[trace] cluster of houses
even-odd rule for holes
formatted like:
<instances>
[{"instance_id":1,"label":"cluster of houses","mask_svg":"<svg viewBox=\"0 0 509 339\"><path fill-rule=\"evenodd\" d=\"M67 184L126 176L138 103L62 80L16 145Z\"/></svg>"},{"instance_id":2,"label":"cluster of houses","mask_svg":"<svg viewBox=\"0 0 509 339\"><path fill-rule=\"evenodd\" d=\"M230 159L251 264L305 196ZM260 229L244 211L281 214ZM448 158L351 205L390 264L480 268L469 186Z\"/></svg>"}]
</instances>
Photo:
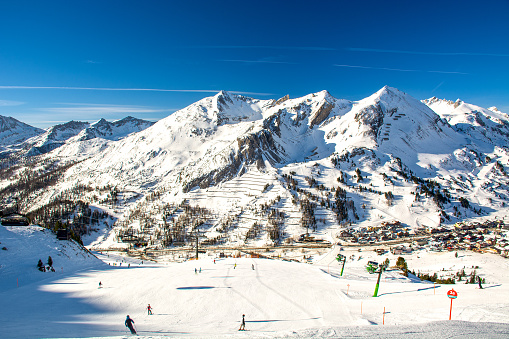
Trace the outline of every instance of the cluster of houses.
<instances>
[{"instance_id":1,"label":"cluster of houses","mask_svg":"<svg viewBox=\"0 0 509 339\"><path fill-rule=\"evenodd\" d=\"M499 254L505 257L509 257L509 239L508 233L509 225L507 225L501 220L492 221L467 223L457 223L451 228L440 227L438 228L422 228L410 233L406 228L396 221L382 223L380 227L373 227L343 230L338 236L341 240L351 244L364 245L374 245L393 240L410 243L413 245L407 246L402 244L391 247L391 253L398 255L411 253L415 249L426 249L431 251L458 250L470 250L485 253L490 253Z\"/></svg>"},{"instance_id":2,"label":"cluster of houses","mask_svg":"<svg viewBox=\"0 0 509 339\"><path fill-rule=\"evenodd\" d=\"M445 250L471 250L486 253L490 253L499 254L505 257L509 257L509 242L507 229L509 225L506 226L502 220L496 221L487 221L483 223L476 222L474 223L456 223L453 229L434 231L432 233L427 245L432 250L438 251Z\"/></svg>"},{"instance_id":3,"label":"cluster of houses","mask_svg":"<svg viewBox=\"0 0 509 339\"><path fill-rule=\"evenodd\" d=\"M383 242L405 238L411 236L407 228L401 225L400 221L394 221L390 222L384 222L378 227L364 227L353 229L342 230L337 236L342 240L350 243L361 244L375 244Z\"/></svg>"}]
</instances>

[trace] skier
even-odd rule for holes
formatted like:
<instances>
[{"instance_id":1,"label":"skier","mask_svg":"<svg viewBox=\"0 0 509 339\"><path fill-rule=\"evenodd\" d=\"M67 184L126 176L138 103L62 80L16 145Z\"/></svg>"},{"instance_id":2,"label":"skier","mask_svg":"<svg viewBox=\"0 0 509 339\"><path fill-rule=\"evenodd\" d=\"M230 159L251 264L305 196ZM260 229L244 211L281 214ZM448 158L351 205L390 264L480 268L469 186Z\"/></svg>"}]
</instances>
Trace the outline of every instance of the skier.
<instances>
[{"instance_id":1,"label":"skier","mask_svg":"<svg viewBox=\"0 0 509 339\"><path fill-rule=\"evenodd\" d=\"M482 285L481 284L481 279L482 278L478 277L478 281L479 289L483 289Z\"/></svg>"},{"instance_id":2,"label":"skier","mask_svg":"<svg viewBox=\"0 0 509 339\"><path fill-rule=\"evenodd\" d=\"M255 270L254 265L253 263L252 266L252 270Z\"/></svg>"},{"instance_id":3,"label":"skier","mask_svg":"<svg viewBox=\"0 0 509 339\"><path fill-rule=\"evenodd\" d=\"M202 270L200 266L199 272L200 274Z\"/></svg>"},{"instance_id":4,"label":"skier","mask_svg":"<svg viewBox=\"0 0 509 339\"><path fill-rule=\"evenodd\" d=\"M234 265L234 270L236 267L236 262Z\"/></svg>"},{"instance_id":5,"label":"skier","mask_svg":"<svg viewBox=\"0 0 509 339\"><path fill-rule=\"evenodd\" d=\"M99 285L98 289L99 288L102 288L102 283L100 280Z\"/></svg>"},{"instance_id":6,"label":"skier","mask_svg":"<svg viewBox=\"0 0 509 339\"><path fill-rule=\"evenodd\" d=\"M134 323L134 322L129 316L128 314L125 321L125 326L129 328L132 334L136 334L136 330L135 330L133 325Z\"/></svg>"},{"instance_id":7,"label":"skier","mask_svg":"<svg viewBox=\"0 0 509 339\"><path fill-rule=\"evenodd\" d=\"M195 267L195 274L197 274L197 269Z\"/></svg>"},{"instance_id":8,"label":"skier","mask_svg":"<svg viewBox=\"0 0 509 339\"><path fill-rule=\"evenodd\" d=\"M214 258L214 263L215 265L216 261Z\"/></svg>"},{"instance_id":9,"label":"skier","mask_svg":"<svg viewBox=\"0 0 509 339\"><path fill-rule=\"evenodd\" d=\"M245 316L243 313L242 318L242 320L241 325L239 329L239 331L245 331Z\"/></svg>"},{"instance_id":10,"label":"skier","mask_svg":"<svg viewBox=\"0 0 509 339\"><path fill-rule=\"evenodd\" d=\"M152 312L152 308L149 303L147 307L148 313L148 315L152 315L153 314Z\"/></svg>"}]
</instances>

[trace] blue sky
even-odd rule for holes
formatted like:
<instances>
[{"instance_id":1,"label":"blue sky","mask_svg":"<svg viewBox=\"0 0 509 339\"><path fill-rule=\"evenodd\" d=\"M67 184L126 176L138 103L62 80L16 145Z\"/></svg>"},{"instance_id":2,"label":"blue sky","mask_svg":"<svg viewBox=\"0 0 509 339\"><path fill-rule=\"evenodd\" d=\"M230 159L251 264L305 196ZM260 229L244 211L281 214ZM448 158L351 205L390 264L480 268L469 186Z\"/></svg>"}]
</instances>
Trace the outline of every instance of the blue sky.
<instances>
[{"instance_id":1,"label":"blue sky","mask_svg":"<svg viewBox=\"0 0 509 339\"><path fill-rule=\"evenodd\" d=\"M419 99L435 96L452 100L460 99L483 107L494 106L509 114L509 0L469 1L229 1L25 1L0 1L0 113L42 128L70 120L95 121L103 117L109 120L119 119L128 115L150 120L157 120L219 90L237 91L260 99L277 98L287 94L296 97L326 89L335 97L356 100L362 99L386 85L395 87Z\"/></svg>"}]
</instances>

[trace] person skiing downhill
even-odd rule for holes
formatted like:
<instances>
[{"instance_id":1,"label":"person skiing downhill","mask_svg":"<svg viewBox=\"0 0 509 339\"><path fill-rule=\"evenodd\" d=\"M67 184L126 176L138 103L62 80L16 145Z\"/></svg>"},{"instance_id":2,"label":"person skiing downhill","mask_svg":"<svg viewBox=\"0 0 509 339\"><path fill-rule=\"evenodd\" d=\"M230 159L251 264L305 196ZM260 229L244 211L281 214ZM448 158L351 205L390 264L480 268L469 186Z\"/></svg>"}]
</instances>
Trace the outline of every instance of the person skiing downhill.
<instances>
[{"instance_id":1,"label":"person skiing downhill","mask_svg":"<svg viewBox=\"0 0 509 339\"><path fill-rule=\"evenodd\" d=\"M242 318L242 320L241 325L239 329L239 331L245 331L245 316L243 313Z\"/></svg>"},{"instance_id":2,"label":"person skiing downhill","mask_svg":"<svg viewBox=\"0 0 509 339\"><path fill-rule=\"evenodd\" d=\"M136 330L135 330L133 325L134 323L134 322L129 316L128 314L125 321L125 326L129 328L132 334L136 334Z\"/></svg>"},{"instance_id":3,"label":"person skiing downhill","mask_svg":"<svg viewBox=\"0 0 509 339\"><path fill-rule=\"evenodd\" d=\"M152 308L149 303L147 307L148 315L152 315L153 314L152 312Z\"/></svg>"}]
</instances>

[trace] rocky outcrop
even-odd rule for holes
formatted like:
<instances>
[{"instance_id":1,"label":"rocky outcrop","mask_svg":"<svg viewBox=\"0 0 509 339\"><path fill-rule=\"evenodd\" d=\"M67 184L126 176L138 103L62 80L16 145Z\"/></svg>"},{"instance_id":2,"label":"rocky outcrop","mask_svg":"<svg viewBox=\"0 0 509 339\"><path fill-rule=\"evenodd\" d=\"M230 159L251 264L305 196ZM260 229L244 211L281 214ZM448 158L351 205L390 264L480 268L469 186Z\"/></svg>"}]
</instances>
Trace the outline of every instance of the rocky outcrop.
<instances>
[{"instance_id":1,"label":"rocky outcrop","mask_svg":"<svg viewBox=\"0 0 509 339\"><path fill-rule=\"evenodd\" d=\"M310 123L310 128L312 128L316 125L319 125L328 118L330 113L334 107L334 103L330 103L326 102L312 115Z\"/></svg>"},{"instance_id":2,"label":"rocky outcrop","mask_svg":"<svg viewBox=\"0 0 509 339\"><path fill-rule=\"evenodd\" d=\"M289 100L289 96L288 94L283 97L275 101L271 106L272 107L276 106L288 100Z\"/></svg>"},{"instance_id":3,"label":"rocky outcrop","mask_svg":"<svg viewBox=\"0 0 509 339\"><path fill-rule=\"evenodd\" d=\"M366 135L376 137L378 134L378 132L383 123L384 114L382 109L379 103L375 105L371 105L365 108L358 112L355 116L355 120L365 125L369 126L369 131Z\"/></svg>"},{"instance_id":4,"label":"rocky outcrop","mask_svg":"<svg viewBox=\"0 0 509 339\"><path fill-rule=\"evenodd\" d=\"M281 157L278 153L278 148L274 140L270 131L266 130L262 130L256 133L253 133L237 139L237 152L229 156L224 166L214 169L191 180L183 185L183 192L187 192L197 186L203 189L231 179L238 175L248 165L255 164L260 171L265 167L264 158L273 163L282 161Z\"/></svg>"},{"instance_id":5,"label":"rocky outcrop","mask_svg":"<svg viewBox=\"0 0 509 339\"><path fill-rule=\"evenodd\" d=\"M281 137L281 131L280 127L281 123L281 111L278 111L277 113L263 120L263 128L271 131L277 135L279 137Z\"/></svg>"}]
</instances>

